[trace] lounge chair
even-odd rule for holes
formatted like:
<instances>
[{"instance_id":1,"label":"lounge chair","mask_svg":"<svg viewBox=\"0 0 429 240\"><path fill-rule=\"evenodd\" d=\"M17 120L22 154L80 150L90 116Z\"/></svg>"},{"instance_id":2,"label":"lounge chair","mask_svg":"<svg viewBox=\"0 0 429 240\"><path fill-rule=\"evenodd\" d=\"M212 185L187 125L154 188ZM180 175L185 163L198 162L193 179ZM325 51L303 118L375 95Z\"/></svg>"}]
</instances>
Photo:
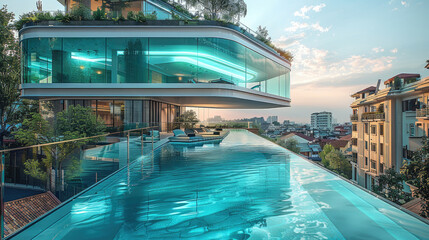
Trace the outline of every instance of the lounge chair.
<instances>
[{"instance_id":1,"label":"lounge chair","mask_svg":"<svg viewBox=\"0 0 429 240\"><path fill-rule=\"evenodd\" d=\"M188 134L184 131L180 129L175 129L174 131L173 129L174 136L173 136L169 138L170 142L197 142L206 140L200 135L196 135L195 133L190 133Z\"/></svg>"},{"instance_id":2,"label":"lounge chair","mask_svg":"<svg viewBox=\"0 0 429 240\"><path fill-rule=\"evenodd\" d=\"M152 130L154 131L150 131L148 135L143 135L143 141L145 143L152 142L152 134L153 136L153 141L155 142L160 141L160 132L157 130ZM141 143L141 139L142 137L139 137L134 140L137 143Z\"/></svg>"}]
</instances>

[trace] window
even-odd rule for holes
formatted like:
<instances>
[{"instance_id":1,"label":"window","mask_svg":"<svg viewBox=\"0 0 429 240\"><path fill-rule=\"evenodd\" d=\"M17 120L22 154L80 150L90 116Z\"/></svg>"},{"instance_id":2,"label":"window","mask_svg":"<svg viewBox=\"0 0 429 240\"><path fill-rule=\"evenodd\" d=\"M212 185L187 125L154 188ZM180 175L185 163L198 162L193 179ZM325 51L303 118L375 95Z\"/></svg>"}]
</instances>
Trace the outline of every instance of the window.
<instances>
[{"instance_id":1,"label":"window","mask_svg":"<svg viewBox=\"0 0 429 240\"><path fill-rule=\"evenodd\" d=\"M418 99L409 99L411 100L406 100L402 102L402 110L403 112L410 111L416 111L416 110L419 106L419 104Z\"/></svg>"},{"instance_id":2,"label":"window","mask_svg":"<svg viewBox=\"0 0 429 240\"><path fill-rule=\"evenodd\" d=\"M382 163L379 164L379 169L380 173L383 173L384 171L384 164Z\"/></svg>"},{"instance_id":3,"label":"window","mask_svg":"<svg viewBox=\"0 0 429 240\"><path fill-rule=\"evenodd\" d=\"M352 131L357 131L357 124L353 124L352 127Z\"/></svg>"},{"instance_id":4,"label":"window","mask_svg":"<svg viewBox=\"0 0 429 240\"><path fill-rule=\"evenodd\" d=\"M385 135L384 134L384 126L382 123L379 128L380 137L381 136Z\"/></svg>"},{"instance_id":5,"label":"window","mask_svg":"<svg viewBox=\"0 0 429 240\"><path fill-rule=\"evenodd\" d=\"M376 161L372 160L371 161L371 169L377 170L376 169Z\"/></svg>"},{"instance_id":6,"label":"window","mask_svg":"<svg viewBox=\"0 0 429 240\"><path fill-rule=\"evenodd\" d=\"M365 123L365 128L364 126L365 130L364 128L366 134L368 134L368 123Z\"/></svg>"},{"instance_id":7,"label":"window","mask_svg":"<svg viewBox=\"0 0 429 240\"><path fill-rule=\"evenodd\" d=\"M365 141L365 148L367 151L368 147L368 141Z\"/></svg>"},{"instance_id":8,"label":"window","mask_svg":"<svg viewBox=\"0 0 429 240\"><path fill-rule=\"evenodd\" d=\"M409 130L410 136L415 136L415 128L414 124L410 124L409 126Z\"/></svg>"},{"instance_id":9,"label":"window","mask_svg":"<svg viewBox=\"0 0 429 240\"><path fill-rule=\"evenodd\" d=\"M371 128L371 133L372 135L376 135L376 125L372 125Z\"/></svg>"},{"instance_id":10,"label":"window","mask_svg":"<svg viewBox=\"0 0 429 240\"><path fill-rule=\"evenodd\" d=\"M375 143L371 143L371 151L375 152L376 150L376 144Z\"/></svg>"},{"instance_id":11,"label":"window","mask_svg":"<svg viewBox=\"0 0 429 240\"><path fill-rule=\"evenodd\" d=\"M368 157L365 157L365 165L368 165Z\"/></svg>"},{"instance_id":12,"label":"window","mask_svg":"<svg viewBox=\"0 0 429 240\"><path fill-rule=\"evenodd\" d=\"M351 141L353 146L357 146L357 139L356 138L352 138Z\"/></svg>"},{"instance_id":13,"label":"window","mask_svg":"<svg viewBox=\"0 0 429 240\"><path fill-rule=\"evenodd\" d=\"M383 154L383 150L384 152L383 147L384 147L383 143L378 144L380 145L379 148L379 152L382 157Z\"/></svg>"}]
</instances>

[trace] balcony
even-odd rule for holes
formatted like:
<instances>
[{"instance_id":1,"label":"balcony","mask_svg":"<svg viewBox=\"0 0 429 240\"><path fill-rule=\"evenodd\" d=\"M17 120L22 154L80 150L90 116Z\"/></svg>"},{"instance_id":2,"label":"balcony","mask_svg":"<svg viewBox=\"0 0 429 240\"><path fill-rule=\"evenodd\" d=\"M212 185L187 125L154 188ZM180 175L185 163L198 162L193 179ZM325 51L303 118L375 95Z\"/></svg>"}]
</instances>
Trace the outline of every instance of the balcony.
<instances>
[{"instance_id":1,"label":"balcony","mask_svg":"<svg viewBox=\"0 0 429 240\"><path fill-rule=\"evenodd\" d=\"M421 109L416 109L416 117L419 118L429 118L429 108L425 108Z\"/></svg>"},{"instance_id":2,"label":"balcony","mask_svg":"<svg viewBox=\"0 0 429 240\"><path fill-rule=\"evenodd\" d=\"M358 121L358 114L352 114L350 117L351 121L353 122Z\"/></svg>"},{"instance_id":3,"label":"balcony","mask_svg":"<svg viewBox=\"0 0 429 240\"><path fill-rule=\"evenodd\" d=\"M369 112L367 113L363 113L361 117L362 121L385 121L385 113L375 112Z\"/></svg>"}]
</instances>

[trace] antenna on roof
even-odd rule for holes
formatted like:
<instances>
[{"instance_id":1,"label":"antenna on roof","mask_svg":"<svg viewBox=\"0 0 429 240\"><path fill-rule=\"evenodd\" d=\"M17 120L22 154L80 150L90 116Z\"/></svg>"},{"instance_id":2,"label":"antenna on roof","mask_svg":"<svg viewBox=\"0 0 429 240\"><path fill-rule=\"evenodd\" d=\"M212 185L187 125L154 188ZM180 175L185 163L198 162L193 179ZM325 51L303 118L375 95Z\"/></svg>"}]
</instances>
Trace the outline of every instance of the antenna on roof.
<instances>
[{"instance_id":1,"label":"antenna on roof","mask_svg":"<svg viewBox=\"0 0 429 240\"><path fill-rule=\"evenodd\" d=\"M375 94L377 94L379 90L381 82L381 79L378 79L377 86L376 87Z\"/></svg>"}]
</instances>

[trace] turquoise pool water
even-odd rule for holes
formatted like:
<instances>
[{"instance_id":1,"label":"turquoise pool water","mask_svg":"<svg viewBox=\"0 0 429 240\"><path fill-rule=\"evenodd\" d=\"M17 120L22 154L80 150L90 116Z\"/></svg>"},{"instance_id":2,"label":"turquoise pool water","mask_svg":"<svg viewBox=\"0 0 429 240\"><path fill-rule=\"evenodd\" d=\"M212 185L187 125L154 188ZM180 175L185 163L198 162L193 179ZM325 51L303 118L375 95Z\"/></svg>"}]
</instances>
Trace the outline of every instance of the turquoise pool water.
<instances>
[{"instance_id":1,"label":"turquoise pool water","mask_svg":"<svg viewBox=\"0 0 429 240\"><path fill-rule=\"evenodd\" d=\"M303 159L268 141L246 131L233 131L222 142L197 145L166 145L159 149L153 157L147 156L136 161L130 166L24 230L12 239L208 239L422 239L429 239L429 226L421 221Z\"/></svg>"}]
</instances>

